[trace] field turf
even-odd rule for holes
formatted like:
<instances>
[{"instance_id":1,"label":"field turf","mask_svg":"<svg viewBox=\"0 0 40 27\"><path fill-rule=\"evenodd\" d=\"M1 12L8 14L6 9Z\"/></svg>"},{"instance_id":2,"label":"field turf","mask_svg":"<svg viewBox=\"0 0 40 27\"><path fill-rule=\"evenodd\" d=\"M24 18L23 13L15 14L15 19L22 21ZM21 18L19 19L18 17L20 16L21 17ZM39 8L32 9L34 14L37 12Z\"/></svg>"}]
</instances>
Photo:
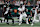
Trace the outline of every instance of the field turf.
<instances>
[{"instance_id":1,"label":"field turf","mask_svg":"<svg viewBox=\"0 0 40 27\"><path fill-rule=\"evenodd\" d=\"M28 24L24 23L19 26L18 23L13 23L15 24L10 23L9 25L5 23L0 23L0 27L36 27L40 27L40 22L38 23L36 23L32 26L30 25L32 24ZM15 21L18 21L16 20L18 19L14 18ZM23 18L24 20L26 19L24 18Z\"/></svg>"}]
</instances>

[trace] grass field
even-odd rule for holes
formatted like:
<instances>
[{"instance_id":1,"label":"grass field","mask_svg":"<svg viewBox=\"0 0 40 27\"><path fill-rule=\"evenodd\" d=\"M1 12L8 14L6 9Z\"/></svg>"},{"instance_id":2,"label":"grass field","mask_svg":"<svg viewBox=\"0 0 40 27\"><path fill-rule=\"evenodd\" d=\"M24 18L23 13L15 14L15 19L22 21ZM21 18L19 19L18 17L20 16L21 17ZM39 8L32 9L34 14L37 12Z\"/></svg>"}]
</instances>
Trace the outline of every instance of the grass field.
<instances>
[{"instance_id":1,"label":"grass field","mask_svg":"<svg viewBox=\"0 0 40 27\"><path fill-rule=\"evenodd\" d=\"M0 23L0 27L36 27L40 27L40 23L37 23L32 26L30 24L26 25L28 24L22 24L19 26L18 23L8 25L5 23Z\"/></svg>"},{"instance_id":2,"label":"grass field","mask_svg":"<svg viewBox=\"0 0 40 27\"><path fill-rule=\"evenodd\" d=\"M25 23L24 25L24 23L19 26L18 23L15 22L14 24L10 23L10 25L8 25L5 23L0 23L0 27L36 27L40 27L40 22L38 23L36 23L32 26L30 25L32 24L27 24ZM18 21L18 19L14 18L15 21ZM27 18L22 18L25 20ZM33 19L33 18L32 17L32 19Z\"/></svg>"}]
</instances>

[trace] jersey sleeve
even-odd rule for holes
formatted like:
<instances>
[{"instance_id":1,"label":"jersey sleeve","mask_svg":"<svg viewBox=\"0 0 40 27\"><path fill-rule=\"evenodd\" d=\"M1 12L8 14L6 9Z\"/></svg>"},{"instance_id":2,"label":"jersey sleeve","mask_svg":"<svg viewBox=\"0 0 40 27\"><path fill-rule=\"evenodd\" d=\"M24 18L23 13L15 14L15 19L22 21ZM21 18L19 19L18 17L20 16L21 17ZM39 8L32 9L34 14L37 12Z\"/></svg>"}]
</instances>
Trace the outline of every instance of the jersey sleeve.
<instances>
[{"instance_id":1,"label":"jersey sleeve","mask_svg":"<svg viewBox=\"0 0 40 27\"><path fill-rule=\"evenodd\" d=\"M20 8L17 9L20 11L22 11L22 9Z\"/></svg>"},{"instance_id":2,"label":"jersey sleeve","mask_svg":"<svg viewBox=\"0 0 40 27\"><path fill-rule=\"evenodd\" d=\"M25 10L25 6L22 6L22 10Z\"/></svg>"}]
</instances>

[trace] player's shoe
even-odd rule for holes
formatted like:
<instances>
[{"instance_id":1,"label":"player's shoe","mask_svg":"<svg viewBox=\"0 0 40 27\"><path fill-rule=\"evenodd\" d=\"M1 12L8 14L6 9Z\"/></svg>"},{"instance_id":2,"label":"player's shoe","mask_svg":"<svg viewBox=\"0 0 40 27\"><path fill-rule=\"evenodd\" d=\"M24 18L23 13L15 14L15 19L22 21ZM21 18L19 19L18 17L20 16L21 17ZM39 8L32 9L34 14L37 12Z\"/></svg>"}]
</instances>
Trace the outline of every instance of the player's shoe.
<instances>
[{"instance_id":1,"label":"player's shoe","mask_svg":"<svg viewBox=\"0 0 40 27\"><path fill-rule=\"evenodd\" d=\"M2 19L1 22L2 24Z\"/></svg>"},{"instance_id":2,"label":"player's shoe","mask_svg":"<svg viewBox=\"0 0 40 27\"><path fill-rule=\"evenodd\" d=\"M33 24L32 22L31 26L35 25Z\"/></svg>"},{"instance_id":3,"label":"player's shoe","mask_svg":"<svg viewBox=\"0 0 40 27\"><path fill-rule=\"evenodd\" d=\"M28 24L30 23L25 23Z\"/></svg>"},{"instance_id":4,"label":"player's shoe","mask_svg":"<svg viewBox=\"0 0 40 27\"><path fill-rule=\"evenodd\" d=\"M21 23L18 24L21 25Z\"/></svg>"},{"instance_id":5,"label":"player's shoe","mask_svg":"<svg viewBox=\"0 0 40 27\"><path fill-rule=\"evenodd\" d=\"M26 24L29 24L27 21Z\"/></svg>"}]
</instances>

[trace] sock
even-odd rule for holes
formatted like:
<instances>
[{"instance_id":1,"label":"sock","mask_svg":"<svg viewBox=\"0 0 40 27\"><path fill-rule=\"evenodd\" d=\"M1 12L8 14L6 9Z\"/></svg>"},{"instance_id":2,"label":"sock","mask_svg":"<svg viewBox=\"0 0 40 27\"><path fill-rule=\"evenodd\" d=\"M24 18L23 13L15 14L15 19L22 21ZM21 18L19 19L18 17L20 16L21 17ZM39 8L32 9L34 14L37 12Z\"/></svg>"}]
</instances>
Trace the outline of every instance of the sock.
<instances>
[{"instance_id":1,"label":"sock","mask_svg":"<svg viewBox=\"0 0 40 27\"><path fill-rule=\"evenodd\" d=\"M28 18L26 18L26 24L28 24Z\"/></svg>"},{"instance_id":2,"label":"sock","mask_svg":"<svg viewBox=\"0 0 40 27\"><path fill-rule=\"evenodd\" d=\"M14 24L14 19L12 19L12 23Z\"/></svg>"},{"instance_id":3,"label":"sock","mask_svg":"<svg viewBox=\"0 0 40 27\"><path fill-rule=\"evenodd\" d=\"M7 18L7 23L9 23L9 20Z\"/></svg>"},{"instance_id":4,"label":"sock","mask_svg":"<svg viewBox=\"0 0 40 27\"><path fill-rule=\"evenodd\" d=\"M36 20L36 15L34 15L34 20Z\"/></svg>"}]
</instances>

